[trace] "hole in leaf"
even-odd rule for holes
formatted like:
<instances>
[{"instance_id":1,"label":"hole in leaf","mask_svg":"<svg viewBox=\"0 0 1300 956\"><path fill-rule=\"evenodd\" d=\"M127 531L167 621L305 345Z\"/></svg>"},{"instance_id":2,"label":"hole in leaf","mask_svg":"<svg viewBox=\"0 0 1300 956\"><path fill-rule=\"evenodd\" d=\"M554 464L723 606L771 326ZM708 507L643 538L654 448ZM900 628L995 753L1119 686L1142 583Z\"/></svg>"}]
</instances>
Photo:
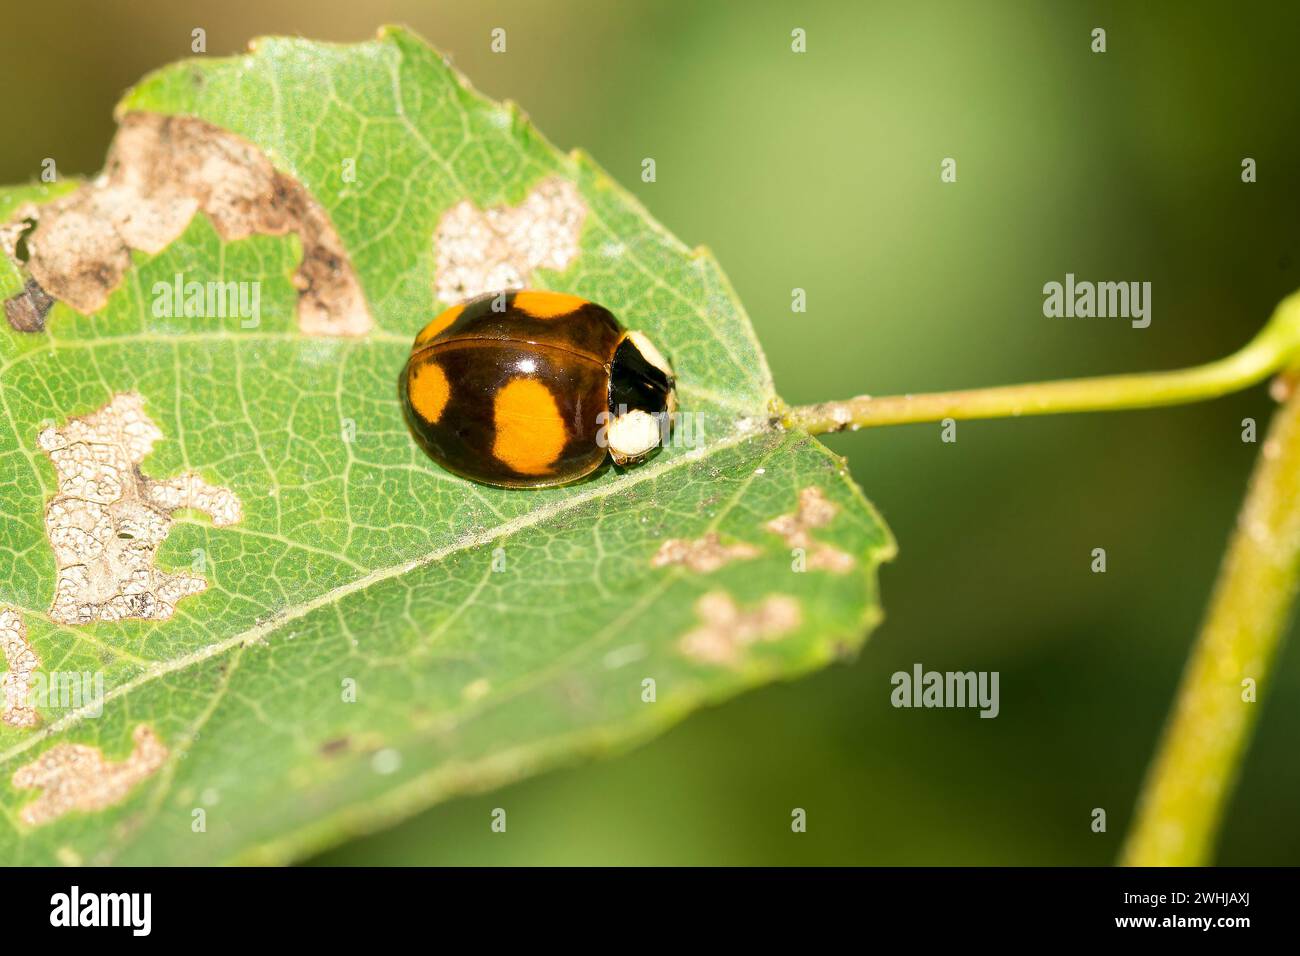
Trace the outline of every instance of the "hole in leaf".
<instances>
[{"instance_id":1,"label":"hole in leaf","mask_svg":"<svg viewBox=\"0 0 1300 956\"><path fill-rule=\"evenodd\" d=\"M33 218L29 217L23 220L23 228L16 239L14 253L19 262L26 264L30 258L30 252L27 241L29 237L35 230L38 222Z\"/></svg>"}]
</instances>

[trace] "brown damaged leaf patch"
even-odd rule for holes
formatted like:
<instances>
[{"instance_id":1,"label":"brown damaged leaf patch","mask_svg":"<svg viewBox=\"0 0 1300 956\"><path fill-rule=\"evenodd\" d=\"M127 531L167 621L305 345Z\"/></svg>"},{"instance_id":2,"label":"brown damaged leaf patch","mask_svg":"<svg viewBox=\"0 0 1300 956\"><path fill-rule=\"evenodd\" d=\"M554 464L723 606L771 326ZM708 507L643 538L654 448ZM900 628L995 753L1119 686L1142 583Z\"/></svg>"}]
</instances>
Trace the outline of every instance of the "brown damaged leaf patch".
<instances>
[{"instance_id":1,"label":"brown damaged leaf patch","mask_svg":"<svg viewBox=\"0 0 1300 956\"><path fill-rule=\"evenodd\" d=\"M363 335L374 325L352 265L325 211L294 178L277 170L257 147L232 133L195 118L132 113L122 119L102 175L72 193L41 206L28 204L16 211L8 229L29 218L38 223L26 240L29 256L25 268L42 292L88 315L102 309L130 266L132 249L155 255L180 236L198 211L207 214L221 239L232 242L256 234L280 236L295 232L301 240L303 259L293 279L299 291L298 322L300 330L311 335Z\"/></svg>"},{"instance_id":2,"label":"brown damaged leaf patch","mask_svg":"<svg viewBox=\"0 0 1300 956\"><path fill-rule=\"evenodd\" d=\"M72 811L96 811L118 804L140 782L157 771L167 759L168 750L147 725L140 724L133 733L134 749L123 761L106 761L100 748L79 744L61 743L49 749L32 762L21 767L13 773L12 784L17 789L38 789L42 791L36 798L22 807L18 817L26 826L39 826L50 822Z\"/></svg>"},{"instance_id":3,"label":"brown damaged leaf patch","mask_svg":"<svg viewBox=\"0 0 1300 956\"><path fill-rule=\"evenodd\" d=\"M710 664L732 664L738 661L743 651L757 642L776 640L796 629L803 619L800 606L794 598L783 595L771 595L752 610L742 610L730 595L720 590L702 595L695 604L695 611L700 623L698 627L686 633L680 643L682 652L693 659Z\"/></svg>"},{"instance_id":4,"label":"brown damaged leaf patch","mask_svg":"<svg viewBox=\"0 0 1300 956\"><path fill-rule=\"evenodd\" d=\"M154 566L156 552L171 530L172 512L187 507L209 514L215 526L227 526L242 520L242 504L229 489L214 487L192 472L168 479L147 478L137 467L163 433L144 411L141 395L125 392L95 413L68 422L62 429L48 428L38 436L38 444L55 466L59 490L46 509L46 528L57 564L56 592L49 616L58 623L75 625L132 618L163 620L171 616L179 599L205 590L208 582L199 575L166 572Z\"/></svg>"},{"instance_id":5,"label":"brown damaged leaf patch","mask_svg":"<svg viewBox=\"0 0 1300 956\"><path fill-rule=\"evenodd\" d=\"M7 321L15 331L32 333L44 331L46 318L55 301L40 286L34 279L28 279L22 291L4 302L4 308Z\"/></svg>"},{"instance_id":6,"label":"brown damaged leaf patch","mask_svg":"<svg viewBox=\"0 0 1300 956\"><path fill-rule=\"evenodd\" d=\"M663 542L651 561L651 566L657 568L673 565L682 565L695 572L708 573L715 571L733 561L756 558L762 553L757 547L743 542L727 545L722 543L717 532L710 532L698 539L670 539Z\"/></svg>"},{"instance_id":7,"label":"brown damaged leaf patch","mask_svg":"<svg viewBox=\"0 0 1300 956\"><path fill-rule=\"evenodd\" d=\"M487 292L530 286L534 271L541 268L557 271L567 268L578 254L580 233L589 209L573 183L554 176L541 182L517 206L499 205L483 210L468 200L456 204L441 217L434 238L436 265L434 293L438 302L456 303Z\"/></svg>"},{"instance_id":8,"label":"brown damaged leaf patch","mask_svg":"<svg viewBox=\"0 0 1300 956\"><path fill-rule=\"evenodd\" d=\"M0 722L15 727L35 727L40 719L30 701L30 692L34 674L41 664L27 638L26 626L17 612L8 606L0 610L0 645L3 649L7 670L0 684Z\"/></svg>"},{"instance_id":9,"label":"brown damaged leaf patch","mask_svg":"<svg viewBox=\"0 0 1300 956\"><path fill-rule=\"evenodd\" d=\"M782 537L788 547L805 551L807 570L824 570L839 574L847 573L854 565L854 558L847 553L813 538L810 531L829 525L838 511L837 506L826 497L819 487L809 486L800 491L797 509L794 513L780 516L765 524L767 530Z\"/></svg>"}]
</instances>

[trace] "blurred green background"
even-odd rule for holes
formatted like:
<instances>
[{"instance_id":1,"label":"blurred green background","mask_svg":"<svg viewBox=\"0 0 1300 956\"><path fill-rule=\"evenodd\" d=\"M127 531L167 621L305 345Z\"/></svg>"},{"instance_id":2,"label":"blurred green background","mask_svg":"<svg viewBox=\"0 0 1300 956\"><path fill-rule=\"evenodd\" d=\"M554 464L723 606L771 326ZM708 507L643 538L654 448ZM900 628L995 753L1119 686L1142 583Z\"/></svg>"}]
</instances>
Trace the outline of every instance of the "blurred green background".
<instances>
[{"instance_id":1,"label":"blurred green background","mask_svg":"<svg viewBox=\"0 0 1300 956\"><path fill-rule=\"evenodd\" d=\"M1300 111L1294 68L1300 11L1295 4L1001 2L997 3L529 2L382 2L71 3L49 0L7 9L0 56L10 93L0 183L30 180L48 155L65 175L96 172L113 131L111 108L125 87L151 68L188 55L192 28L206 28L209 55L238 53L252 36L281 32L339 41L369 38L381 22L406 22L442 50L489 96L516 99L558 146L583 146L686 243L712 246L752 315L781 392L789 402L1180 366L1220 356L1248 339L1283 295L1299 287ZM887 619L858 660L706 711L633 752L454 801L318 858L320 863L1107 864L1116 856L1258 447L1241 442L1241 419L1267 420L1271 406L1262 388L1209 404L1150 412L961 424L957 444L940 443L938 426L914 426L831 437L896 534L901 554L881 575ZM1260 694L1261 721L1221 838L1221 864L1300 864L1300 650L1293 639ZM1152 281L1153 324L1143 331L1116 320L1053 320L1042 317L1042 285L1072 272L1081 278ZM1001 716L983 721L973 711L892 709L889 675L918 661L930 669L1000 671ZM790 807L808 810L808 833L790 833ZM509 833L491 834L489 812L508 808ZM1089 572L1092 548L1107 548L1109 573ZM509 52L491 54L489 32L505 26ZM958 183L940 183L939 162L957 158ZM792 288L807 290L808 313L790 313ZM1108 52L1090 52L1090 30L1107 29ZM1245 156L1258 160L1259 182L1239 181ZM1107 833L1090 831L1092 807L1108 810ZM792 28L807 30L807 53L790 52ZM656 159L658 182L640 182L642 158Z\"/></svg>"}]
</instances>

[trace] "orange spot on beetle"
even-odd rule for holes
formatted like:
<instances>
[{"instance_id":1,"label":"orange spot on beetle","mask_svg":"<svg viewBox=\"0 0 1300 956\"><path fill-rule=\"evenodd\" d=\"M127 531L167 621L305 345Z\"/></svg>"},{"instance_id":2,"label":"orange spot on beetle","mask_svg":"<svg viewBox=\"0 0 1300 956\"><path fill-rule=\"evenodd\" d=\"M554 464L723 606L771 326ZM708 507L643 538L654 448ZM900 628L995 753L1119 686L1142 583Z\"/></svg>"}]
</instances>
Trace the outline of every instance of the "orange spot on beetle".
<instances>
[{"instance_id":1,"label":"orange spot on beetle","mask_svg":"<svg viewBox=\"0 0 1300 956\"><path fill-rule=\"evenodd\" d=\"M444 370L431 358L413 363L408 382L408 395L412 406L423 419L431 423L437 423L450 397L450 386Z\"/></svg>"},{"instance_id":2,"label":"orange spot on beetle","mask_svg":"<svg viewBox=\"0 0 1300 956\"><path fill-rule=\"evenodd\" d=\"M569 314L585 305L587 300L578 296L560 293L527 291L517 293L513 301L513 306L536 318L554 318Z\"/></svg>"},{"instance_id":3,"label":"orange spot on beetle","mask_svg":"<svg viewBox=\"0 0 1300 956\"><path fill-rule=\"evenodd\" d=\"M546 386L534 379L516 378L497 391L494 404L495 439L493 449L494 456L520 474L539 475L548 473L561 454L567 441L565 425L554 397Z\"/></svg>"},{"instance_id":4,"label":"orange spot on beetle","mask_svg":"<svg viewBox=\"0 0 1300 956\"><path fill-rule=\"evenodd\" d=\"M421 347L431 341L453 324L463 311L464 305L457 305L446 309L420 331L413 344L413 350Z\"/></svg>"}]
</instances>

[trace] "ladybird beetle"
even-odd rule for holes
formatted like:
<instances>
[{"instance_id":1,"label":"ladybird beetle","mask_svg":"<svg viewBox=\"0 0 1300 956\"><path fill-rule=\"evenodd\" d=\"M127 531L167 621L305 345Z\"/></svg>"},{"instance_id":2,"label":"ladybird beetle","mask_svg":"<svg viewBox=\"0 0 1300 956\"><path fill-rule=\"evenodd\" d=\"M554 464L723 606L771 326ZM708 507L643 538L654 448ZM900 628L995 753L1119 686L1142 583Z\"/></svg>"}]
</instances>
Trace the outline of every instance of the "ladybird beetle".
<instances>
[{"instance_id":1,"label":"ladybird beetle","mask_svg":"<svg viewBox=\"0 0 1300 956\"><path fill-rule=\"evenodd\" d=\"M595 471L609 455L618 466L642 462L660 443L661 433L676 411L675 376L668 362L643 334L626 330L608 309L577 296L545 291L493 292L445 310L416 336L400 382L401 399L414 434L431 456L448 470L479 482L506 487L546 487L575 481Z\"/></svg>"}]
</instances>

